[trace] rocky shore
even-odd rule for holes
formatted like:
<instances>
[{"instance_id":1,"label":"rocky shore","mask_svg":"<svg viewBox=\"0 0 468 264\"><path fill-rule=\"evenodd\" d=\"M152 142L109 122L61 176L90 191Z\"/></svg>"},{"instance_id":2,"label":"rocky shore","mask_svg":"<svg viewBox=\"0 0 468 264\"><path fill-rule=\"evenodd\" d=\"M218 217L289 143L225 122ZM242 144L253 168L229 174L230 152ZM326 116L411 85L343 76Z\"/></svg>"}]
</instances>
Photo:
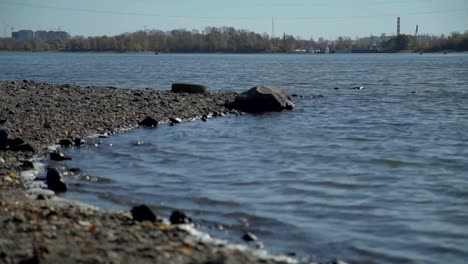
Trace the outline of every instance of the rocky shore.
<instances>
[{"instance_id":1,"label":"rocky shore","mask_svg":"<svg viewBox=\"0 0 468 264\"><path fill-rule=\"evenodd\" d=\"M225 107L226 102L233 101L237 94L225 92L187 93L174 93L170 91L119 89L111 87L83 87L72 85L54 85L23 80L19 81L0 82L0 141L7 142L0 149L0 263L284 263L288 258L274 258L262 256L251 251L198 239L181 226L157 221L138 221L128 212L114 212L80 206L74 203L58 203L56 199L43 199L44 197L27 197L21 171L31 169L30 159L49 153L47 147L64 141L75 142L95 134L106 134L137 126L148 115L158 122L175 122L197 118L204 120L211 116L218 116L228 113L238 113Z\"/></svg>"}]
</instances>

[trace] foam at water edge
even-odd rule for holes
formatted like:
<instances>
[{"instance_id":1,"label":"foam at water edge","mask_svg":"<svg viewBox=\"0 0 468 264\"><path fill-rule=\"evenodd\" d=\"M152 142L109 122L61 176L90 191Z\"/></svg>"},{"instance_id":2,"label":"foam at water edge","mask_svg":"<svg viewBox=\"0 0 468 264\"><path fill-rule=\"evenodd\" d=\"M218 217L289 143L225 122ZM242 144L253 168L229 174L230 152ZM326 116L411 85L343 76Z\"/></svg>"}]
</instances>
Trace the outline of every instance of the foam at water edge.
<instances>
[{"instance_id":1,"label":"foam at water edge","mask_svg":"<svg viewBox=\"0 0 468 264\"><path fill-rule=\"evenodd\" d=\"M218 239L212 237L208 234L196 229L193 225L187 224L185 225L179 225L178 228L187 232L193 237L201 242L208 243L215 245L224 245L224 247L229 249L243 251L250 251L256 256L262 259L266 259L294 264L299 262L295 259L287 256L281 255L276 255L272 254L265 250L261 249L253 249L241 244L236 244L230 243L224 240Z\"/></svg>"}]
</instances>

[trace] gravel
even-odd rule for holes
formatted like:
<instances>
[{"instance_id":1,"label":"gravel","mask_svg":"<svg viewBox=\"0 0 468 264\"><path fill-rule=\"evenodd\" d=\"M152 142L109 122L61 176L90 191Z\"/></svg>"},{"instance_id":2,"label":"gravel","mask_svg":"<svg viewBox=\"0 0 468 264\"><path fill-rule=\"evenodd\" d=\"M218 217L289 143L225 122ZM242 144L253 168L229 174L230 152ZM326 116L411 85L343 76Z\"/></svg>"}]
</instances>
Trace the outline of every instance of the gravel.
<instances>
[{"instance_id":1,"label":"gravel","mask_svg":"<svg viewBox=\"0 0 468 264\"><path fill-rule=\"evenodd\" d=\"M219 116L232 111L225 107L225 102L233 100L237 94L226 92L210 92L202 94L173 93L169 91L121 89L109 87L84 87L67 84L55 85L25 81L0 81L0 129L8 133L8 139L21 139L29 146L14 149L7 147L0 148L0 234L0 263L18 263L22 261L29 263L283 263L285 259L275 259L258 255L252 251L199 240L177 225L172 225L157 221L135 221L130 213L101 210L71 202L59 203L57 196L47 197L41 195L35 199L29 197L23 185L23 179L19 176L21 169L29 168L31 158L48 154L47 147L54 144L76 142L95 134L107 134L133 127L149 115L160 123L175 119L185 120L213 116Z\"/></svg>"}]
</instances>

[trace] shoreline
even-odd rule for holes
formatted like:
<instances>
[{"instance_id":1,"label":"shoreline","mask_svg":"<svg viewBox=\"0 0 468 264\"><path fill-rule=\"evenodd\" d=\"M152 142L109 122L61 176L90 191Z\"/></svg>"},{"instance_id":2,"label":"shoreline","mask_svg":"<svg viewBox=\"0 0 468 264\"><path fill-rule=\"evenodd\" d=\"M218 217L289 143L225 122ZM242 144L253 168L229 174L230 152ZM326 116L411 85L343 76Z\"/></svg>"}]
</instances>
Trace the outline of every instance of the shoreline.
<instances>
[{"instance_id":1,"label":"shoreline","mask_svg":"<svg viewBox=\"0 0 468 264\"><path fill-rule=\"evenodd\" d=\"M134 127L148 115L160 122L166 122L171 118L190 120L206 115L215 117L228 113L239 114L225 107L225 102L233 100L237 93L225 92L209 92L205 94L190 94L148 89L143 90L123 89L104 87L85 87L67 84L55 85L24 80L24 81L0 81L0 130L7 131L9 138L20 138L30 147L29 151L0 150L0 231L3 235L0 239L0 263L19 263L24 260L33 263L127 263L131 262L144 263L283 263L296 261L290 257L261 256L252 250L233 247L200 239L182 227L161 222L135 221L130 213L104 210L84 207L76 203L62 203L53 198L37 199L28 197L22 172L31 170L31 159L42 157L49 153L49 146L56 145L62 139L83 139L96 134L110 134Z\"/></svg>"}]
</instances>

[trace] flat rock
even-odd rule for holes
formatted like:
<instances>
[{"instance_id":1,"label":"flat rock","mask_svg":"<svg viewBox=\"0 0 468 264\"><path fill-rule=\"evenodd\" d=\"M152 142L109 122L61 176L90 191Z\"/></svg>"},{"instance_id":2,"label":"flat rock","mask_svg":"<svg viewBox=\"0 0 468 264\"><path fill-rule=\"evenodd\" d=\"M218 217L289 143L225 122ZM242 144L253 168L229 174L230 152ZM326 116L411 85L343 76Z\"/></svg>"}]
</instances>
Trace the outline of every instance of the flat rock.
<instances>
[{"instance_id":1,"label":"flat rock","mask_svg":"<svg viewBox=\"0 0 468 264\"><path fill-rule=\"evenodd\" d=\"M267 85L259 85L261 86L256 86L238 95L233 102L228 104L228 107L240 111L252 113L256 113L274 111L291 110L294 108L294 104L290 100L287 91L283 88L279 86Z\"/></svg>"}]
</instances>

